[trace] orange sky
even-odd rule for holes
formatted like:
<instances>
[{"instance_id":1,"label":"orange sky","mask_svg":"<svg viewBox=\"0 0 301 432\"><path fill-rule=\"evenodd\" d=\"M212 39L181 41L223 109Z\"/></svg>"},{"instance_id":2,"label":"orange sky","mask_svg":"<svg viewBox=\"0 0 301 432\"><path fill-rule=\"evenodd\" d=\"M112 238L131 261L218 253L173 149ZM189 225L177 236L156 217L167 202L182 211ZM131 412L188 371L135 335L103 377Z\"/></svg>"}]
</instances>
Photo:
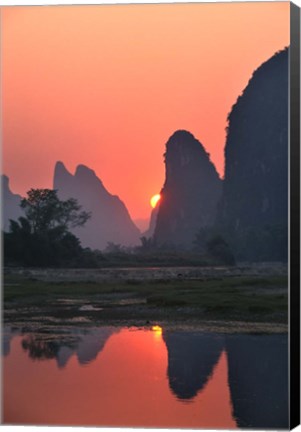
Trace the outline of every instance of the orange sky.
<instances>
[{"instance_id":1,"label":"orange sky","mask_svg":"<svg viewBox=\"0 0 301 432\"><path fill-rule=\"evenodd\" d=\"M164 181L163 155L167 139L176 129L188 129L202 142L222 176L226 118L238 95L242 92L254 70L277 51L289 45L289 2L257 2L252 3L204 4L175 4L74 6L2 7L3 166L3 171L10 177L12 192L24 194L31 187L51 187L55 161L60 160L73 172L77 164L82 163L93 169L110 192L119 196L125 203L134 219L148 217L151 210L149 198L160 190Z\"/></svg>"}]
</instances>

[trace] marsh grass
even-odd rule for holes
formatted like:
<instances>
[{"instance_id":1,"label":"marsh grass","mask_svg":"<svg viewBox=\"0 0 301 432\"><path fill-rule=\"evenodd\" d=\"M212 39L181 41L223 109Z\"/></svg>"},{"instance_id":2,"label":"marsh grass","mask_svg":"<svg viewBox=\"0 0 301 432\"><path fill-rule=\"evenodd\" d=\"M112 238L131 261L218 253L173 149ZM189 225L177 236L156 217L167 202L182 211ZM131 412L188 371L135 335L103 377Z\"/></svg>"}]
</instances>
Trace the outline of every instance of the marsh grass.
<instances>
[{"instance_id":1,"label":"marsh grass","mask_svg":"<svg viewBox=\"0 0 301 432\"><path fill-rule=\"evenodd\" d=\"M114 311L114 316L128 316L136 314L142 316L151 313L156 317L156 310L166 309L168 314L179 317L184 309L187 320L187 310L193 310L192 315L200 314L203 318L230 319L242 319L247 321L269 319L284 323L287 319L287 278L283 276L257 277L234 277L212 278L200 280L193 280L129 281L122 281L118 283L103 282L99 283L85 282L52 283L12 276L7 276L4 281L3 297L5 310L15 307L22 313L22 307L38 307L45 308L54 315L66 315L99 316L99 312L95 314L79 312L78 304L87 303L103 307L107 310ZM131 297L144 299L146 303L143 307L133 305L129 307L116 306L116 297L121 299ZM67 300L71 305L58 304L61 299Z\"/></svg>"}]
</instances>

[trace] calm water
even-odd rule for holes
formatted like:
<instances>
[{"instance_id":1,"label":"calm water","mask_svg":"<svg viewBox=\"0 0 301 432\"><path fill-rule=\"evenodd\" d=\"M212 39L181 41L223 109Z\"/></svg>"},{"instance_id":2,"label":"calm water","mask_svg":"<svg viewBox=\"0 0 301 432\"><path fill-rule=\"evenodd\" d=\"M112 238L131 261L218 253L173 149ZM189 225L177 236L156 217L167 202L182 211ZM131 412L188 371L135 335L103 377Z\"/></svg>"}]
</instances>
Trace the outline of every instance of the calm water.
<instances>
[{"instance_id":1,"label":"calm water","mask_svg":"<svg viewBox=\"0 0 301 432\"><path fill-rule=\"evenodd\" d=\"M71 329L55 334L21 333L6 326L3 337L4 422L13 424L117 426L203 428L288 428L287 367L287 335L222 335L209 333L165 330L160 328L148 329L105 327L82 330Z\"/></svg>"}]
</instances>

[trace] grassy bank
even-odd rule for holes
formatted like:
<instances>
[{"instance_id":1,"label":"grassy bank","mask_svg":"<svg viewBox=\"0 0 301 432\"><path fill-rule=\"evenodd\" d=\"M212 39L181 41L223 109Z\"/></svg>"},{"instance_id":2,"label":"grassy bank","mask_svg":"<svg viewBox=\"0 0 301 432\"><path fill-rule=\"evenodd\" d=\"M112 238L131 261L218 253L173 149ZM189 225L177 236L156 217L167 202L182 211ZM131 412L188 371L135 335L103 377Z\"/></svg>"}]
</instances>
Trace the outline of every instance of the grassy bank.
<instances>
[{"instance_id":1,"label":"grassy bank","mask_svg":"<svg viewBox=\"0 0 301 432\"><path fill-rule=\"evenodd\" d=\"M49 322L63 321L86 322L107 322L119 320L146 322L162 320L181 322L214 320L227 321L281 323L287 323L287 278L283 276L255 277L234 277L212 278L201 280L124 281L117 284L112 284L104 282L96 283L52 283L26 279L14 276L7 276L4 281L3 297L4 301L4 322L25 322L44 320L48 317Z\"/></svg>"}]
</instances>

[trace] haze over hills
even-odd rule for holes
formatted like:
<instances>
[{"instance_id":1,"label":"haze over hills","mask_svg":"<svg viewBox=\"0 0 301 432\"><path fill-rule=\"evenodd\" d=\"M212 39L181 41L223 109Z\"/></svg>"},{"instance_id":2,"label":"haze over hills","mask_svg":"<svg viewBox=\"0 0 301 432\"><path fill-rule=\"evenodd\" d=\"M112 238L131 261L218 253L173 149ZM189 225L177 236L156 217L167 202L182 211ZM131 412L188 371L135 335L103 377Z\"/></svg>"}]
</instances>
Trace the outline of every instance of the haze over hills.
<instances>
[{"instance_id":1,"label":"haze over hills","mask_svg":"<svg viewBox=\"0 0 301 432\"><path fill-rule=\"evenodd\" d=\"M108 242L129 246L138 244L141 233L132 221L128 212L123 202L116 196L112 195L107 191L102 182L96 175L94 171L83 165L79 165L76 170L74 175L69 173L62 162L57 162L55 167L53 188L58 190L58 195L61 199L76 198L85 211L89 211L92 215L84 227L76 228L72 232L81 240L82 246L94 249L104 249Z\"/></svg>"},{"instance_id":2,"label":"haze over hills","mask_svg":"<svg viewBox=\"0 0 301 432\"><path fill-rule=\"evenodd\" d=\"M2 227L1 227L4 231L8 231L10 226L9 219L16 220L23 215L23 211L20 207L22 197L18 194L14 194L10 189L9 182L9 178L5 175L1 175L2 199L3 204L2 207Z\"/></svg>"},{"instance_id":3,"label":"haze over hills","mask_svg":"<svg viewBox=\"0 0 301 432\"><path fill-rule=\"evenodd\" d=\"M161 199L158 212L157 221L154 233L154 238L158 244L167 244L182 245L187 247L191 246L195 238L197 232L203 227L211 226L214 222L216 215L216 208L222 192L222 182L215 168L203 146L191 133L184 130L179 130L170 137L166 145L165 162L166 175L164 185L161 192Z\"/></svg>"},{"instance_id":4,"label":"haze over hills","mask_svg":"<svg viewBox=\"0 0 301 432\"><path fill-rule=\"evenodd\" d=\"M223 195L219 213L218 222L221 226L221 231L226 232L232 247L239 258L254 260L273 260L286 259L287 254L288 200L288 48L275 55L259 67L254 73L243 93L238 99L229 116L229 125L225 151L225 178L223 184Z\"/></svg>"},{"instance_id":5,"label":"haze over hills","mask_svg":"<svg viewBox=\"0 0 301 432\"><path fill-rule=\"evenodd\" d=\"M138 219L133 219L133 221L137 227L141 232L142 233L148 229L150 221L146 218L140 218Z\"/></svg>"}]
</instances>

